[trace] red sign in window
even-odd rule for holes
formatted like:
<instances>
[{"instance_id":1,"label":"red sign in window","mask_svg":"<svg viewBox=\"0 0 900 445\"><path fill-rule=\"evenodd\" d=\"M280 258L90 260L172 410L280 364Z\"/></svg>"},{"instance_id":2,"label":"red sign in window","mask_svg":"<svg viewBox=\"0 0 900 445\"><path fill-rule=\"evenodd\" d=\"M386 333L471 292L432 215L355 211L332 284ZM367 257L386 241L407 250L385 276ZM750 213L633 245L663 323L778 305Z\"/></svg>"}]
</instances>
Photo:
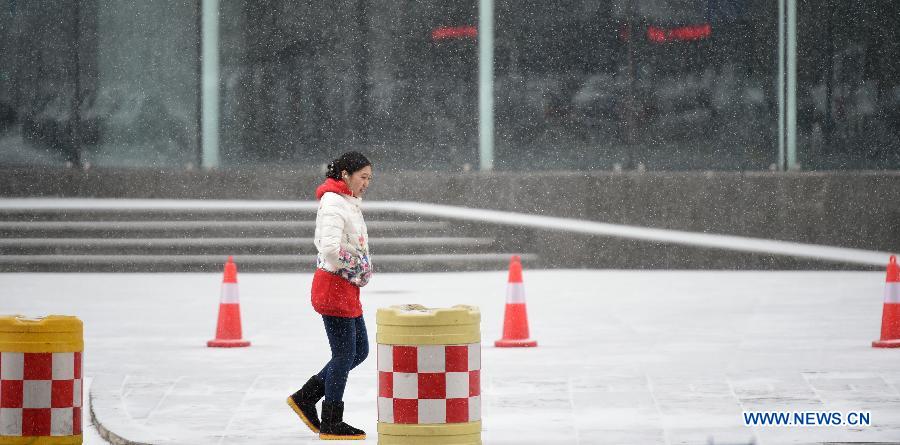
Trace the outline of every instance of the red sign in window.
<instances>
[{"instance_id":1,"label":"red sign in window","mask_svg":"<svg viewBox=\"0 0 900 445\"><path fill-rule=\"evenodd\" d=\"M647 32L647 37L651 42L658 43L664 43L674 41L693 41L705 39L711 36L711 25L707 23L708 24L690 25L667 29L654 26L649 26Z\"/></svg>"},{"instance_id":2,"label":"red sign in window","mask_svg":"<svg viewBox=\"0 0 900 445\"><path fill-rule=\"evenodd\" d=\"M477 28L474 26L463 26L451 27L443 26L434 29L432 32L432 38L434 41L455 39L475 39L477 36Z\"/></svg>"}]
</instances>

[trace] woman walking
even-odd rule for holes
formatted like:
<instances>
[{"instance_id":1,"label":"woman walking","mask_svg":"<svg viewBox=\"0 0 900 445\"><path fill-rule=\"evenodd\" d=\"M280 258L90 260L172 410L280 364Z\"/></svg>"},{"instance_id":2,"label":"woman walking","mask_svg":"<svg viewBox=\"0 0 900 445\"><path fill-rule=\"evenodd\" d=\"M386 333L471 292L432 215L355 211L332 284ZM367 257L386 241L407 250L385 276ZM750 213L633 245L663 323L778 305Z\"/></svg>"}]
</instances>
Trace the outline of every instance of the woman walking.
<instances>
[{"instance_id":1,"label":"woman walking","mask_svg":"<svg viewBox=\"0 0 900 445\"><path fill-rule=\"evenodd\" d=\"M318 251L317 266L312 283L311 296L312 306L322 317L332 354L331 360L298 391L289 397L287 402L309 428L318 433L321 439L358 440L366 439L365 432L343 422L343 395L349 371L364 361L368 354L368 338L359 297L361 288L367 284L372 275L372 267L369 257L367 229L360 209L361 199L372 177L371 162L361 153L353 151L344 154L329 164L324 183L317 188L316 195L320 202L316 218L315 243ZM321 423L315 405L323 397Z\"/></svg>"}]
</instances>

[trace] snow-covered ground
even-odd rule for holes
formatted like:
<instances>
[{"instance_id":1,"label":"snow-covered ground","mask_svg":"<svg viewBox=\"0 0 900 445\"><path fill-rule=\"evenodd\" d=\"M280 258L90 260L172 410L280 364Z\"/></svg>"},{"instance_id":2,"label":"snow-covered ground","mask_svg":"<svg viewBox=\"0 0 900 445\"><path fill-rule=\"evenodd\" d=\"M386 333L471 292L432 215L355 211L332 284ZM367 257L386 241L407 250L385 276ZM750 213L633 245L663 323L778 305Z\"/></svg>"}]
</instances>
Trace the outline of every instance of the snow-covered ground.
<instances>
[{"instance_id":1,"label":"snow-covered ground","mask_svg":"<svg viewBox=\"0 0 900 445\"><path fill-rule=\"evenodd\" d=\"M485 444L747 444L846 442L900 442L900 350L873 349L870 344L880 333L884 273L852 272L573 271L526 271L524 276L532 335L540 343L536 349L496 349L492 343L501 333L506 273L380 274L362 291L373 355L351 375L346 395L346 420L370 433L367 443L376 443L375 309L393 304L418 303L436 307L469 304L482 308L483 438ZM94 409L100 422L114 433L136 442L176 444L300 444L318 441L284 404L284 399L324 364L329 354L321 321L308 305L311 274L243 274L239 276L244 334L254 345L241 349L210 349L204 345L214 334L221 276L217 274L0 274L0 314L72 314L85 322L85 376L92 379ZM870 426L746 427L742 411L870 411ZM87 432L86 443L96 443L96 434Z\"/></svg>"}]
</instances>

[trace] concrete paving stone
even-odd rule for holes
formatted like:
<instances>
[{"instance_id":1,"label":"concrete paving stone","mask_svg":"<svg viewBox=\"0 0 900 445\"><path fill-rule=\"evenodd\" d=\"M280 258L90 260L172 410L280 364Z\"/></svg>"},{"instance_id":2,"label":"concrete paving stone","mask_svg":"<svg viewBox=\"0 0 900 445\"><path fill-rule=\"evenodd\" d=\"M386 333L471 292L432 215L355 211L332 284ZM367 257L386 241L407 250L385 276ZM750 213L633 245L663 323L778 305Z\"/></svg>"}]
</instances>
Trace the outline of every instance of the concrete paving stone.
<instances>
[{"instance_id":1,"label":"concrete paving stone","mask_svg":"<svg viewBox=\"0 0 900 445\"><path fill-rule=\"evenodd\" d=\"M660 428L652 428L616 429L597 429L589 428L579 431L578 443L586 444L607 445L632 444L637 445L666 445L665 432Z\"/></svg>"}]
</instances>

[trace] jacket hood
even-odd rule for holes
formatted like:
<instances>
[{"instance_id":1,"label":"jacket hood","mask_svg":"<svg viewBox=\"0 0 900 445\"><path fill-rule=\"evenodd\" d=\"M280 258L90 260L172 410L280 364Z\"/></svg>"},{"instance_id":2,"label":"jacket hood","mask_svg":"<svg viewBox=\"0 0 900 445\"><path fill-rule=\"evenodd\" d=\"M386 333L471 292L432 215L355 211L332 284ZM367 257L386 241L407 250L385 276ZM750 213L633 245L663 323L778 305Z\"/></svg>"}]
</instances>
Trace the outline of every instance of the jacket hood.
<instances>
[{"instance_id":1,"label":"jacket hood","mask_svg":"<svg viewBox=\"0 0 900 445\"><path fill-rule=\"evenodd\" d=\"M348 196L352 196L352 192L344 181L327 178L322 184L317 187L316 192L316 197L319 201L325 193L332 192Z\"/></svg>"}]
</instances>

